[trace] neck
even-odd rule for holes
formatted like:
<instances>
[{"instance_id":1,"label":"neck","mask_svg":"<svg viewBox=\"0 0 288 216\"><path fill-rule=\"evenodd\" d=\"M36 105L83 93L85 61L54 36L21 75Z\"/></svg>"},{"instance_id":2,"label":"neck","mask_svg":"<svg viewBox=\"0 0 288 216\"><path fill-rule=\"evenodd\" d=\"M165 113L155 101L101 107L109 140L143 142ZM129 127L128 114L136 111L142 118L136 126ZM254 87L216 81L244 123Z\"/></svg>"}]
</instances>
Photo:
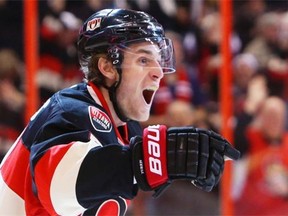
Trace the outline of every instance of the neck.
<instances>
[{"instance_id":1,"label":"neck","mask_svg":"<svg viewBox=\"0 0 288 216\"><path fill-rule=\"evenodd\" d=\"M117 127L118 127L125 124L125 122L121 121L116 113L113 105L110 99L108 90L106 88L102 87L99 88L108 106L113 119L116 126Z\"/></svg>"}]
</instances>

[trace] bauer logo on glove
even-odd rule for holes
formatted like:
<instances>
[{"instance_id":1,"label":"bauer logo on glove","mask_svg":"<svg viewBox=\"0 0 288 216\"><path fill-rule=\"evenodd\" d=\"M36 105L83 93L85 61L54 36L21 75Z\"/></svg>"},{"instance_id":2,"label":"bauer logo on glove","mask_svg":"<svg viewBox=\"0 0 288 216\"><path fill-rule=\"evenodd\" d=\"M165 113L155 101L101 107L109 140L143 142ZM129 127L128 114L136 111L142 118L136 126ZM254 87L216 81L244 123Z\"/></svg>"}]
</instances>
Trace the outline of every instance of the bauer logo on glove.
<instances>
[{"instance_id":1,"label":"bauer logo on glove","mask_svg":"<svg viewBox=\"0 0 288 216\"><path fill-rule=\"evenodd\" d=\"M151 126L144 129L143 136L143 142L144 166L148 183L152 188L154 188L168 181L167 166L167 161L166 157L167 153L166 146L166 126L162 125L157 125L155 126Z\"/></svg>"},{"instance_id":2,"label":"bauer logo on glove","mask_svg":"<svg viewBox=\"0 0 288 216\"><path fill-rule=\"evenodd\" d=\"M206 191L211 191L215 185L217 185L223 172L225 160L230 159L235 160L240 157L240 152L234 148L229 142L220 135L212 131L208 130L191 127L173 127L168 129L163 125L156 125L145 128L143 134L143 138L137 137L131 140L131 145L133 153L133 166L134 172L139 188L146 191L151 190L156 191L156 197L173 181L179 179L186 179L191 181L196 186ZM144 174L142 168L144 164Z\"/></svg>"}]
</instances>

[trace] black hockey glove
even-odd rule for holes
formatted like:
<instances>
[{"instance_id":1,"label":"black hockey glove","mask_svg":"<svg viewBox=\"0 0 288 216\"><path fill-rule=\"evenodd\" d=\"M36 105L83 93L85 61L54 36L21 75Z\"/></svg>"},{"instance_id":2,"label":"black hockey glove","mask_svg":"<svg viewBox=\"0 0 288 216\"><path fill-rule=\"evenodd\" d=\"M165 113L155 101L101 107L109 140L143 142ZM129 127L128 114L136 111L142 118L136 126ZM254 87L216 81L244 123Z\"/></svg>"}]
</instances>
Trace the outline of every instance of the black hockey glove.
<instances>
[{"instance_id":1,"label":"black hockey glove","mask_svg":"<svg viewBox=\"0 0 288 216\"><path fill-rule=\"evenodd\" d=\"M132 150L133 164L133 169L136 180L140 189L147 191L153 190L157 193L153 194L156 198L173 180L182 179L191 180L194 185L206 191L211 191L216 184L218 183L223 172L224 166L225 158L236 160L240 157L240 152L231 146L230 143L218 134L212 131L190 127L173 127L168 129L163 125L157 125L144 128L143 137L135 137L131 139L130 144Z\"/></svg>"}]
</instances>

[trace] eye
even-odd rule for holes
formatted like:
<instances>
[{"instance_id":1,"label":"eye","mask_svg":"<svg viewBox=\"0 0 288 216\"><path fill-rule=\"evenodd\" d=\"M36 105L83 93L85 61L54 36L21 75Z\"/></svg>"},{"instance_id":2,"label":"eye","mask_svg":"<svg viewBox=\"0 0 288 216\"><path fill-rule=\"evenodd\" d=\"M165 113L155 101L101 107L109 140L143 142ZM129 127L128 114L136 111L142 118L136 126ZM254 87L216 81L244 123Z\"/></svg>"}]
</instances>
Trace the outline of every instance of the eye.
<instances>
[{"instance_id":1,"label":"eye","mask_svg":"<svg viewBox=\"0 0 288 216\"><path fill-rule=\"evenodd\" d=\"M149 63L149 59L146 57L140 57L139 60L138 60L141 65L147 65Z\"/></svg>"}]
</instances>

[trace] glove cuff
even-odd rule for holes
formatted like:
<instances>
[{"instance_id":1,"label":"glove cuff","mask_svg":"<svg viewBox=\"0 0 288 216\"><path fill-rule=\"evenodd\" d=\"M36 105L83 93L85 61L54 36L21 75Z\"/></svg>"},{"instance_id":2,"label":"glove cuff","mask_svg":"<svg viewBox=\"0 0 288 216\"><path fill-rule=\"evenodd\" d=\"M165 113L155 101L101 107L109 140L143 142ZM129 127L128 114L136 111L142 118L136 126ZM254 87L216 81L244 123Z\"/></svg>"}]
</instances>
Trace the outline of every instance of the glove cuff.
<instances>
[{"instance_id":1,"label":"glove cuff","mask_svg":"<svg viewBox=\"0 0 288 216\"><path fill-rule=\"evenodd\" d=\"M137 182L138 187L142 190L145 191L151 191L153 190L149 185L146 179L146 177L144 169L143 152L142 147L142 138L139 136L135 136L137 137L132 137L130 141L130 147L132 150L132 158L133 162L132 163L134 175Z\"/></svg>"},{"instance_id":2,"label":"glove cuff","mask_svg":"<svg viewBox=\"0 0 288 216\"><path fill-rule=\"evenodd\" d=\"M154 197L158 197L170 184L170 182L168 182L167 163L166 133L167 129L165 125L158 125L154 126L150 126L144 129L143 138L139 137L133 137L130 141L130 148L132 151L132 163L134 175L137 182L139 188L144 191L155 191Z\"/></svg>"}]
</instances>

